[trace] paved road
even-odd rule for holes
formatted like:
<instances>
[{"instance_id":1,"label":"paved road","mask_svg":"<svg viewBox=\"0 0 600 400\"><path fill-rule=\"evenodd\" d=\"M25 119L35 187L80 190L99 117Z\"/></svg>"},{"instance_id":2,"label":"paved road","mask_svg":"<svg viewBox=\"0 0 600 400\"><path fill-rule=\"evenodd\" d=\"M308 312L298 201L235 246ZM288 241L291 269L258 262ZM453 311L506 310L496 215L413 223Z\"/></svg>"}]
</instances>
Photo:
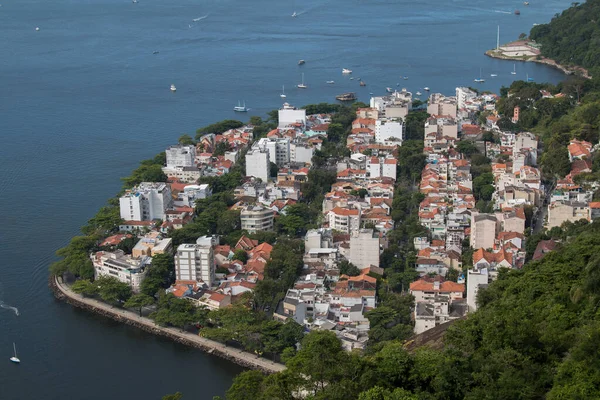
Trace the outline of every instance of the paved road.
<instances>
[{"instance_id":1,"label":"paved road","mask_svg":"<svg viewBox=\"0 0 600 400\"><path fill-rule=\"evenodd\" d=\"M83 297L71 291L68 285L64 284L57 279L56 282L58 288L64 295L75 300L100 309L106 312L122 318L126 318L149 327L156 330L162 331L193 342L197 343L202 346L224 354L232 358L242 361L242 365L251 365L266 371L277 372L284 370L285 366L282 364L276 363L263 358L257 358L256 355L226 346L224 344L201 337L197 335L182 331L176 328L171 328L158 326L150 319L144 317L140 317L137 313L126 310L114 308L107 304L97 300Z\"/></svg>"}]
</instances>

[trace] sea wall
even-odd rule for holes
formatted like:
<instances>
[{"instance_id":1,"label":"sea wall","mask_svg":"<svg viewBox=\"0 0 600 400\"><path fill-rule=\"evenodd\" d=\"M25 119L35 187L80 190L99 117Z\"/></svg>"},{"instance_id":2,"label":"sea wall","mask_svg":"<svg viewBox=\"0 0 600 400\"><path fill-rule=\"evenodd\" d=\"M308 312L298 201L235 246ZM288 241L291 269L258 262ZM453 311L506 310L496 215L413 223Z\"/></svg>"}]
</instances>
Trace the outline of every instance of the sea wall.
<instances>
[{"instance_id":1,"label":"sea wall","mask_svg":"<svg viewBox=\"0 0 600 400\"><path fill-rule=\"evenodd\" d=\"M285 369L284 365L260 358L253 354L229 347L221 343L203 338L197 335L174 328L162 327L155 324L152 320L138 315L130 311L112 307L97 300L83 297L72 292L68 287L53 276L50 276L48 283L55 297L71 305L137 328L152 334L163 336L181 344L197 348L210 354L218 356L246 368L259 370L268 374L278 372Z\"/></svg>"}]
</instances>

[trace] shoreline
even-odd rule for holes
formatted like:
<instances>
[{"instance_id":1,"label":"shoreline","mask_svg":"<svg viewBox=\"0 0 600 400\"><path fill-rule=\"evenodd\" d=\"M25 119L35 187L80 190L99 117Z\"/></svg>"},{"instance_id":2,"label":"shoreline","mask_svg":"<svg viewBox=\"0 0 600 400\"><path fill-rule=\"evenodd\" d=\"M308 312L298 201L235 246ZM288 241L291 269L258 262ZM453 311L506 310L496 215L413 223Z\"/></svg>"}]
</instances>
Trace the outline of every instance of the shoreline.
<instances>
[{"instance_id":1,"label":"shoreline","mask_svg":"<svg viewBox=\"0 0 600 400\"><path fill-rule=\"evenodd\" d=\"M552 59L544 58L538 59L535 57L522 58L524 57L519 58L507 56L494 50L489 50L484 53L488 57L492 58L511 61L516 62L532 62L546 65L552 67L561 71L566 75L574 75L579 72L583 78L589 79L593 78L590 75L588 70L582 67L567 67L558 63Z\"/></svg>"},{"instance_id":2,"label":"shoreline","mask_svg":"<svg viewBox=\"0 0 600 400\"><path fill-rule=\"evenodd\" d=\"M263 358L257 358L254 354L230 347L218 342L214 341L171 327L162 327L157 325L151 320L145 317L140 317L137 313L124 309L114 308L97 300L83 297L73 292L63 283L59 282L59 278L50 275L48 283L56 299L63 301L73 306L137 328L156 335L162 336L179 343L199 349L209 354L215 355L229 361L246 368L258 370L267 374L283 371L286 366Z\"/></svg>"}]
</instances>

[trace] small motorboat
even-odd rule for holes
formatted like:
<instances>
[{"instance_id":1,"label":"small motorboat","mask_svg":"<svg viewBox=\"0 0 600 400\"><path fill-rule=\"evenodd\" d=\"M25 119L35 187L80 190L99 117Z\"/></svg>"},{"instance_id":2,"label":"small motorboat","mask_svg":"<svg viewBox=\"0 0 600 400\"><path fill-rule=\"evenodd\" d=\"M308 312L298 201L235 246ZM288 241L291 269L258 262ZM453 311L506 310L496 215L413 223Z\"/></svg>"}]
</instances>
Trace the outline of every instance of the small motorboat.
<instances>
[{"instance_id":1,"label":"small motorboat","mask_svg":"<svg viewBox=\"0 0 600 400\"><path fill-rule=\"evenodd\" d=\"M485 82L485 79L481 78L478 78L474 79L474 82L478 83L482 83Z\"/></svg>"},{"instance_id":2,"label":"small motorboat","mask_svg":"<svg viewBox=\"0 0 600 400\"><path fill-rule=\"evenodd\" d=\"M291 16L295 18L296 16L297 18L297 12L296 14L295 10Z\"/></svg>"},{"instance_id":3,"label":"small motorboat","mask_svg":"<svg viewBox=\"0 0 600 400\"><path fill-rule=\"evenodd\" d=\"M18 364L20 363L20 359L17 357L16 346L14 342L13 341L14 355L14 356L10 358L10 361L14 363Z\"/></svg>"},{"instance_id":4,"label":"small motorboat","mask_svg":"<svg viewBox=\"0 0 600 400\"><path fill-rule=\"evenodd\" d=\"M491 77L497 77L497 74L490 74Z\"/></svg>"},{"instance_id":5,"label":"small motorboat","mask_svg":"<svg viewBox=\"0 0 600 400\"><path fill-rule=\"evenodd\" d=\"M342 70L343 75L344 74L351 74L352 72L352 70L344 68Z\"/></svg>"},{"instance_id":6,"label":"small motorboat","mask_svg":"<svg viewBox=\"0 0 600 400\"><path fill-rule=\"evenodd\" d=\"M354 78L352 77L350 77L350 80L354 80Z\"/></svg>"},{"instance_id":7,"label":"small motorboat","mask_svg":"<svg viewBox=\"0 0 600 400\"><path fill-rule=\"evenodd\" d=\"M416 94L416 96L420 96L422 93L418 91L414 94Z\"/></svg>"},{"instance_id":8,"label":"small motorboat","mask_svg":"<svg viewBox=\"0 0 600 400\"><path fill-rule=\"evenodd\" d=\"M389 87L386 87L386 92L391 93L393 93L393 89Z\"/></svg>"},{"instance_id":9,"label":"small motorboat","mask_svg":"<svg viewBox=\"0 0 600 400\"><path fill-rule=\"evenodd\" d=\"M406 80L409 78L406 76L404 76L403 79Z\"/></svg>"},{"instance_id":10,"label":"small motorboat","mask_svg":"<svg viewBox=\"0 0 600 400\"><path fill-rule=\"evenodd\" d=\"M305 64L305 60L302 59L298 61L298 65L302 65Z\"/></svg>"},{"instance_id":11,"label":"small motorboat","mask_svg":"<svg viewBox=\"0 0 600 400\"><path fill-rule=\"evenodd\" d=\"M35 31L39 31L40 29L41 28L37 27L36 26Z\"/></svg>"},{"instance_id":12,"label":"small motorboat","mask_svg":"<svg viewBox=\"0 0 600 400\"><path fill-rule=\"evenodd\" d=\"M367 84L363 81L361 81L360 84L361 87L365 87L366 85Z\"/></svg>"},{"instance_id":13,"label":"small motorboat","mask_svg":"<svg viewBox=\"0 0 600 400\"><path fill-rule=\"evenodd\" d=\"M369 95L373 95L373 92L370 92Z\"/></svg>"},{"instance_id":14,"label":"small motorboat","mask_svg":"<svg viewBox=\"0 0 600 400\"><path fill-rule=\"evenodd\" d=\"M520 15L520 11L519 10L515 10L514 13L516 15Z\"/></svg>"},{"instance_id":15,"label":"small motorboat","mask_svg":"<svg viewBox=\"0 0 600 400\"><path fill-rule=\"evenodd\" d=\"M429 87L424 87L425 92L426 91L430 91Z\"/></svg>"},{"instance_id":16,"label":"small motorboat","mask_svg":"<svg viewBox=\"0 0 600 400\"><path fill-rule=\"evenodd\" d=\"M175 92L177 89L175 85L173 84L171 84L170 89L172 92Z\"/></svg>"},{"instance_id":17,"label":"small motorboat","mask_svg":"<svg viewBox=\"0 0 600 400\"><path fill-rule=\"evenodd\" d=\"M528 1L524 1L523 3L526 7L527 5L528 7L529 3Z\"/></svg>"},{"instance_id":18,"label":"small motorboat","mask_svg":"<svg viewBox=\"0 0 600 400\"><path fill-rule=\"evenodd\" d=\"M159 51L153 51L153 54L159 54Z\"/></svg>"},{"instance_id":19,"label":"small motorboat","mask_svg":"<svg viewBox=\"0 0 600 400\"><path fill-rule=\"evenodd\" d=\"M325 82L328 84L332 84L336 83L332 80L330 80Z\"/></svg>"}]
</instances>

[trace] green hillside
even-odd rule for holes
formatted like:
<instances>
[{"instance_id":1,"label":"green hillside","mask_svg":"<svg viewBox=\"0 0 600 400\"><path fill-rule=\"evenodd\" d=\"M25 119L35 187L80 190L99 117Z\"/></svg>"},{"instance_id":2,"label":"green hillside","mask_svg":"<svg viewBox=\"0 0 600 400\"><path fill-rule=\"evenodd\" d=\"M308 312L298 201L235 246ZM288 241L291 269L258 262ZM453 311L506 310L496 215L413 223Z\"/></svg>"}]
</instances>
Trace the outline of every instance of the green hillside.
<instances>
[{"instance_id":1,"label":"green hillside","mask_svg":"<svg viewBox=\"0 0 600 400\"><path fill-rule=\"evenodd\" d=\"M536 26L531 30L530 38L541 44L542 55L565 65L578 65L587 68L600 67L600 0L589 0L583 4L576 3L553 18L550 23Z\"/></svg>"}]
</instances>

